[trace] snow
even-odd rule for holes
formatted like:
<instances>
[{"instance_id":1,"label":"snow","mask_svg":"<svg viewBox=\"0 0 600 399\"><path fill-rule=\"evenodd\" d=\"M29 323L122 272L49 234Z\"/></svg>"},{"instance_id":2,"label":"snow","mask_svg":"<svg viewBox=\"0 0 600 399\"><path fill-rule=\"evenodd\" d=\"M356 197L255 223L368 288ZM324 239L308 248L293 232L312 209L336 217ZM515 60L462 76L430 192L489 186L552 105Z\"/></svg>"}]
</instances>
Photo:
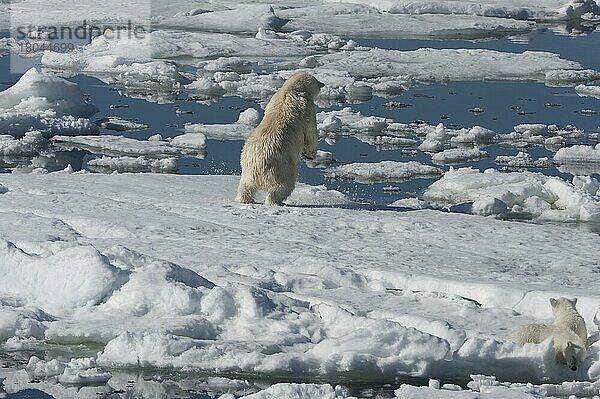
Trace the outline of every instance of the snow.
<instances>
[{"instance_id":1,"label":"snow","mask_svg":"<svg viewBox=\"0 0 600 399\"><path fill-rule=\"evenodd\" d=\"M284 26L285 30L301 29L334 34L351 31L356 37L363 37L382 38L386 37L395 38L409 37L414 38L452 38L471 39L480 38L502 34L516 34L530 31L535 25L531 22L470 15L455 15L452 19L442 15L429 14L419 15L408 15L373 12L370 8L357 6L346 8L333 4L328 6L318 5L287 10L281 10L278 14L292 19ZM357 26L356 21L357 14L360 14L361 24Z\"/></svg>"},{"instance_id":2,"label":"snow","mask_svg":"<svg viewBox=\"0 0 600 399\"><path fill-rule=\"evenodd\" d=\"M516 214L525 214L528 218L549 221L576 222L574 221L593 222L600 220L600 198L557 177L549 177L539 173L525 172L504 173L494 170L488 170L483 173L471 168L451 169L442 178L431 185L424 194L425 200L440 206L449 206L472 202L472 209L473 213L492 214L503 214L508 210Z\"/></svg>"},{"instance_id":3,"label":"snow","mask_svg":"<svg viewBox=\"0 0 600 399\"><path fill-rule=\"evenodd\" d=\"M58 251L50 255L42 256L27 253L10 241L0 240L0 265L4 277L0 285L2 292L22 299L31 305L40 307L52 311L64 312L76 307L96 305L114 290L119 285L119 270L113 267L92 246L75 246Z\"/></svg>"},{"instance_id":4,"label":"snow","mask_svg":"<svg viewBox=\"0 0 600 399\"><path fill-rule=\"evenodd\" d=\"M58 116L69 115L83 117L89 117L97 112L96 108L86 103L78 85L48 73L43 73L32 67L23 74L19 80L12 86L0 93L0 112L7 113L36 114L49 111Z\"/></svg>"},{"instance_id":5,"label":"snow","mask_svg":"<svg viewBox=\"0 0 600 399\"><path fill-rule=\"evenodd\" d=\"M404 181L412 179L438 177L443 171L432 166L419 163L415 161L402 162L392 161L381 161L376 163L352 163L330 168L324 172L325 177L335 179L341 179L354 180L360 183L385 182Z\"/></svg>"},{"instance_id":6,"label":"snow","mask_svg":"<svg viewBox=\"0 0 600 399\"><path fill-rule=\"evenodd\" d=\"M375 48L367 51L359 51L343 53L334 53L322 56L318 60L323 65L316 69L317 75L320 70L337 70L346 71L353 77L370 79L374 82L382 82L382 76L394 75L419 82L473 81L480 80L532 80L546 82L546 72L563 71L577 71L582 68L579 64L559 58L556 54L541 52L508 53L481 49L437 49L423 48L412 51L384 50Z\"/></svg>"}]
</instances>

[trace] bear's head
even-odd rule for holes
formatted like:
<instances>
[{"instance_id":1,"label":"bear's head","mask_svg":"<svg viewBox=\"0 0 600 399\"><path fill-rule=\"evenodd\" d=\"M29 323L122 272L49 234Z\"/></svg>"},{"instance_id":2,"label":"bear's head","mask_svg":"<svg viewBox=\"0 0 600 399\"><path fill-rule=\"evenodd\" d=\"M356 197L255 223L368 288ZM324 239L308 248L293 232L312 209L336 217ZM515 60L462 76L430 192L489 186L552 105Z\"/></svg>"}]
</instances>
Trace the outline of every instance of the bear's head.
<instances>
[{"instance_id":1,"label":"bear's head","mask_svg":"<svg viewBox=\"0 0 600 399\"><path fill-rule=\"evenodd\" d=\"M585 357L585 348L570 341L569 341L565 347L561 350L556 352L556 359L557 363L561 363L566 365L571 371L576 371Z\"/></svg>"},{"instance_id":2,"label":"bear's head","mask_svg":"<svg viewBox=\"0 0 600 399\"><path fill-rule=\"evenodd\" d=\"M312 75L306 72L300 72L291 76L283 85L282 89L299 95L303 95L309 97L312 101L318 96L320 89L325 85L320 82Z\"/></svg>"},{"instance_id":3,"label":"bear's head","mask_svg":"<svg viewBox=\"0 0 600 399\"><path fill-rule=\"evenodd\" d=\"M558 311L559 314L561 310L568 309L575 309L575 307L577 303L577 298L570 299L563 297L557 298L559 299L551 298L549 300L552 307L553 314L556 316Z\"/></svg>"}]
</instances>

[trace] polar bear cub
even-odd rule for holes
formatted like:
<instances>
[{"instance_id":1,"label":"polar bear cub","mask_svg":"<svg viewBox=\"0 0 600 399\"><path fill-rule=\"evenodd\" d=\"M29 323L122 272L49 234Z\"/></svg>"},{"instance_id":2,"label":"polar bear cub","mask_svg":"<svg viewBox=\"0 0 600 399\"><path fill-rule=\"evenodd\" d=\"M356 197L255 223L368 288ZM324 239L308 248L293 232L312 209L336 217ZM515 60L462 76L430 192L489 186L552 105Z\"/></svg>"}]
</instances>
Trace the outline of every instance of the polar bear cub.
<instances>
[{"instance_id":1,"label":"polar bear cub","mask_svg":"<svg viewBox=\"0 0 600 399\"><path fill-rule=\"evenodd\" d=\"M267 192L265 205L281 205L291 194L295 186L297 174L297 163L301 157L312 160L316 155L318 141L314 100L324 85L307 72L301 72L291 76L271 99L265 109L265 114L261 122L246 140L241 156L242 173L236 198L236 202L247 203L253 202L255 193L259 190Z\"/></svg>"},{"instance_id":2,"label":"polar bear cub","mask_svg":"<svg viewBox=\"0 0 600 399\"><path fill-rule=\"evenodd\" d=\"M555 320L554 324L559 324L567 328L577 334L583 342L587 342L588 336L587 327L585 321L576 308L577 298L570 299L563 297L557 298L559 299L550 298L550 302Z\"/></svg>"},{"instance_id":3,"label":"polar bear cub","mask_svg":"<svg viewBox=\"0 0 600 399\"><path fill-rule=\"evenodd\" d=\"M570 369L574 371L578 369L579 365L584 361L587 355L587 329L584 320L577 311L575 307L577 299L569 299L562 297L558 299L550 298L550 302L555 319L553 325L543 324L530 324L522 326L510 335L508 339L519 344L532 343L538 344L551 337L553 338L553 347L557 363L564 364Z\"/></svg>"}]
</instances>

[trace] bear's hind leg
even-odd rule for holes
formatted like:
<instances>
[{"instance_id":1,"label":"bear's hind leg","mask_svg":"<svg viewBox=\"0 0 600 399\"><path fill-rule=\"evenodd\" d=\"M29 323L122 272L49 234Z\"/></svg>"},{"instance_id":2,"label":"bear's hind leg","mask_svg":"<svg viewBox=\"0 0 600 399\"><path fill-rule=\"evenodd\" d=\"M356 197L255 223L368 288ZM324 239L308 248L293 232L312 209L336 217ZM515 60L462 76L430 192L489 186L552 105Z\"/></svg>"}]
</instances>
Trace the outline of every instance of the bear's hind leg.
<instances>
[{"instance_id":1,"label":"bear's hind leg","mask_svg":"<svg viewBox=\"0 0 600 399\"><path fill-rule=\"evenodd\" d=\"M283 205L283 201L287 199L290 196L294 189L294 184L289 186L282 186L278 187L274 190L269 192L266 197L265 201L265 205Z\"/></svg>"},{"instance_id":2,"label":"bear's hind leg","mask_svg":"<svg viewBox=\"0 0 600 399\"><path fill-rule=\"evenodd\" d=\"M238 192L234 202L245 203L253 203L255 194L257 190L255 186L244 181L243 177L240 181L238 188Z\"/></svg>"}]
</instances>

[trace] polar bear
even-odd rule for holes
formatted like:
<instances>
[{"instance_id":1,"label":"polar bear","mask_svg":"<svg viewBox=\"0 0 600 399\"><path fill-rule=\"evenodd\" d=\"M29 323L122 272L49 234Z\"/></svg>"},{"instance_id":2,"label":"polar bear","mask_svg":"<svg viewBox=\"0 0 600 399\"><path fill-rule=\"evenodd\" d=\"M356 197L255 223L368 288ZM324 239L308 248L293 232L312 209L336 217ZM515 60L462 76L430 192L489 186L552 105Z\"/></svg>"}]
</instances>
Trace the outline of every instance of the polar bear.
<instances>
[{"instance_id":1,"label":"polar bear","mask_svg":"<svg viewBox=\"0 0 600 399\"><path fill-rule=\"evenodd\" d=\"M572 370L576 370L587 355L588 339L585 321L577 311L575 306L577 302L577 298L571 299L561 297L557 299L550 297L550 302L555 320L552 325L544 324L530 324L522 326L510 335L508 339L519 344L532 343L538 344L551 337L553 338L553 347L555 352L555 356L558 363L565 364Z\"/></svg>"},{"instance_id":2,"label":"polar bear","mask_svg":"<svg viewBox=\"0 0 600 399\"><path fill-rule=\"evenodd\" d=\"M529 324L522 326L510 335L508 340L520 344L532 343L537 344L541 343L551 337L553 340L553 347L555 354L555 358L557 363L566 365L571 370L576 371L587 356L587 348L586 341L581 340L579 336L571 330L560 325L536 324Z\"/></svg>"},{"instance_id":3,"label":"polar bear","mask_svg":"<svg viewBox=\"0 0 600 399\"><path fill-rule=\"evenodd\" d=\"M577 334L583 342L587 342L588 336L586 322L576 309L577 298L570 299L563 297L557 298L559 299L550 298L550 303L552 307L552 311L555 319L554 324L557 325L561 325Z\"/></svg>"},{"instance_id":4,"label":"polar bear","mask_svg":"<svg viewBox=\"0 0 600 399\"><path fill-rule=\"evenodd\" d=\"M235 201L242 203L253 203L255 194L258 190L267 191L265 205L281 205L291 194L295 186L297 171L297 163L300 158L315 159L318 142L314 100L324 85L307 72L300 72L291 76L271 99L265 109L265 115L260 123L247 139L242 150L241 159L242 173Z\"/></svg>"}]
</instances>

